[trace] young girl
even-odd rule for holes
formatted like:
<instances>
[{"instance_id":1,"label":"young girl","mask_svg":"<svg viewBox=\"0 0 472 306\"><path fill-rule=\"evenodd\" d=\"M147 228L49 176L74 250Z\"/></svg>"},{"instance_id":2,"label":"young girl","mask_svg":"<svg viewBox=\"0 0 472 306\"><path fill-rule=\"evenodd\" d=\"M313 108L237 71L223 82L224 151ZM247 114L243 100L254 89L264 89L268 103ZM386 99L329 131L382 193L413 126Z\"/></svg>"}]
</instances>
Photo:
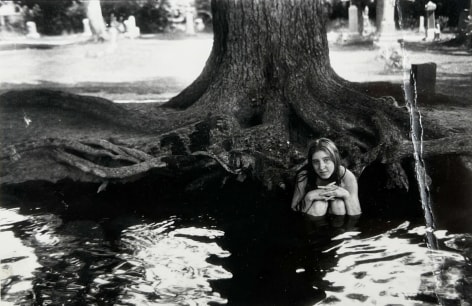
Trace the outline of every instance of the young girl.
<instances>
[{"instance_id":1,"label":"young girl","mask_svg":"<svg viewBox=\"0 0 472 306\"><path fill-rule=\"evenodd\" d=\"M339 152L335 144L330 140L326 138L320 138L313 143L309 148L308 153L308 164L297 173L296 186L291 206L293 210L300 211L315 216L324 216L329 208L329 212L335 215L357 215L361 214L361 210L358 195L358 186L357 181L353 173L341 164Z\"/></svg>"}]
</instances>

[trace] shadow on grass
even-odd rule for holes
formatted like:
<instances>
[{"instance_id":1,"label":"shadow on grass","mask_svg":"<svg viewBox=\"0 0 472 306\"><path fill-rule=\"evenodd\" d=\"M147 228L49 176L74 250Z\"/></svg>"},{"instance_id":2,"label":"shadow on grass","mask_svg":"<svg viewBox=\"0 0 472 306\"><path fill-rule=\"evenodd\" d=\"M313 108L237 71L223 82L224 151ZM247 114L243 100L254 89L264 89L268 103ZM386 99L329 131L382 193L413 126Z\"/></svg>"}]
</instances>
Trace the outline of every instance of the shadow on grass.
<instances>
[{"instance_id":1,"label":"shadow on grass","mask_svg":"<svg viewBox=\"0 0 472 306\"><path fill-rule=\"evenodd\" d=\"M442 41L432 41L434 42L429 41L411 42L404 42L404 46L408 51L425 52L441 53L445 54L449 56L455 56L472 55L472 49L469 49L462 44L458 43L453 38L452 40Z\"/></svg>"},{"instance_id":2,"label":"shadow on grass","mask_svg":"<svg viewBox=\"0 0 472 306\"><path fill-rule=\"evenodd\" d=\"M176 79L171 77L159 78L142 81L124 82L85 82L70 84L59 83L46 81L41 81L33 84L2 83L0 89L0 93L11 90L34 89L49 89L62 90L78 94L82 92L92 93L104 91L110 93L119 93L124 94L128 93L137 94L161 94L171 92L180 91L185 85L181 83Z\"/></svg>"},{"instance_id":3,"label":"shadow on grass","mask_svg":"<svg viewBox=\"0 0 472 306\"><path fill-rule=\"evenodd\" d=\"M392 96L397 101L401 104L404 100L404 90L402 84L398 84L387 82L367 82L365 83L352 83L355 89L365 94L373 97L378 98L385 96ZM457 97L446 95L439 93L434 94L418 94L418 100L423 102L421 104L430 105L443 105L465 107L471 105L466 100ZM466 80L461 80L464 86L471 86ZM460 74L456 75L464 78L464 76ZM458 86L460 85L457 82L453 85Z\"/></svg>"}]
</instances>

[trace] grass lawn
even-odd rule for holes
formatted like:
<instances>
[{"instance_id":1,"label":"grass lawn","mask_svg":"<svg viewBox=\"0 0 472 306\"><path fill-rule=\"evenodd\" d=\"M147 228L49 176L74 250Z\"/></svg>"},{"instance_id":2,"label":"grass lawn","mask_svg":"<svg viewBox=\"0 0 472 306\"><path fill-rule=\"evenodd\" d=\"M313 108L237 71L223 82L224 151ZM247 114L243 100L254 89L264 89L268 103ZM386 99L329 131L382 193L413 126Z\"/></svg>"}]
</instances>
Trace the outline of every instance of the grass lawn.
<instances>
[{"instance_id":1,"label":"grass lawn","mask_svg":"<svg viewBox=\"0 0 472 306\"><path fill-rule=\"evenodd\" d=\"M177 93L194 80L200 73L210 52L212 41L210 35L205 38L198 38L183 40L171 40L139 39L135 40L121 39L115 45L108 42L100 44L88 43L83 43L48 49L28 49L0 51L0 65L2 73L0 75L0 92L9 89L46 87L65 89L71 92L98 96L113 100L124 101L134 100L139 101L159 101L166 100Z\"/></svg>"},{"instance_id":2,"label":"grass lawn","mask_svg":"<svg viewBox=\"0 0 472 306\"><path fill-rule=\"evenodd\" d=\"M98 96L119 102L140 102L165 101L183 89L199 75L211 50L212 36L208 34L186 39L158 39L151 37L133 40L119 39L116 44L108 42L102 44L84 43L56 47L49 49L27 49L0 51L0 93L10 89L46 87L64 89L76 93ZM437 92L458 97L468 105L472 105L472 54L455 49L428 50L416 48L416 51L406 49L407 69L411 63L437 62ZM400 71L385 71L383 62L378 59L379 50L371 47L346 47L332 46L330 51L331 63L338 74L348 80L358 82L385 81L400 83L409 75Z\"/></svg>"}]
</instances>

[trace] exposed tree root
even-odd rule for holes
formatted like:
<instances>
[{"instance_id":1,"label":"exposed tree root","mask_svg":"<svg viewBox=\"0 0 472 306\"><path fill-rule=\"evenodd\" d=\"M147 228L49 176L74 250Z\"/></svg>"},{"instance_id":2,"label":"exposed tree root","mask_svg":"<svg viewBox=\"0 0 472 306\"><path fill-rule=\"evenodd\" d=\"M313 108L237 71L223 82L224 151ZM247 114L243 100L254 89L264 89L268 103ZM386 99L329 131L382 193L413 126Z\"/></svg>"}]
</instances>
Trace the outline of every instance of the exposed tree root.
<instances>
[{"instance_id":1,"label":"exposed tree root","mask_svg":"<svg viewBox=\"0 0 472 306\"><path fill-rule=\"evenodd\" d=\"M122 161L130 163L137 163L148 160L153 157L144 152L134 149L121 146L115 145L108 141L101 139L90 139L81 141L69 139L46 138L38 140L15 145L11 145L6 148L1 150L0 157L2 159L8 158L12 159L16 159L20 158L22 154L28 151L35 150L42 148L49 148L64 151L72 151L79 152L83 155L85 154L89 156L98 157L107 157L117 161Z\"/></svg>"},{"instance_id":2,"label":"exposed tree root","mask_svg":"<svg viewBox=\"0 0 472 306\"><path fill-rule=\"evenodd\" d=\"M74 167L86 173L90 173L102 179L122 179L145 173L151 169L156 168L162 168L166 166L166 163L160 158L152 158L145 161L128 166L114 167L114 168L102 166L64 151L55 150L55 157L57 161Z\"/></svg>"},{"instance_id":3,"label":"exposed tree root","mask_svg":"<svg viewBox=\"0 0 472 306\"><path fill-rule=\"evenodd\" d=\"M198 189L208 181L218 178L224 180L224 176L233 176L240 180L250 176L259 180L269 189L276 188L285 188L291 181L295 172L303 165L305 157L303 142L293 138L288 130L285 122L290 120L299 122L301 118L293 116L289 119L283 118L284 111L282 106L279 112L272 110L272 115L262 114L263 121L268 122L249 127L243 128L234 114L217 115L201 114L202 120L193 119L193 124L179 125L170 132L137 136L103 138L84 135L64 138L47 137L16 143L6 143L0 151L0 160L5 167L2 176L2 184L12 184L25 181L21 174L27 172L27 167L20 164L34 165L36 159L51 159L45 165L43 170L32 176L36 179L55 181L59 179L75 176L68 172L74 169L85 176L75 175L76 179L83 181L112 182L125 182L143 176L151 170L165 171L179 175L187 171L202 171L202 177L194 180L187 188ZM296 133L309 140L313 138L313 129L319 130L319 134L331 137L338 143L343 153L344 161L358 177L366 167L375 162L383 163L391 179L387 187L409 188L408 175L401 166L403 159L413 157L413 146L404 127L400 127L388 116L389 111L381 110L371 111L363 121L372 125L365 127L348 124L348 117L344 116L344 124L325 129L324 124L332 124L321 115L317 115L318 110L308 109L307 113L319 118L308 122L308 134L298 128ZM472 155L472 135L456 135L423 141L423 157L452 154L466 156ZM61 164L66 168L50 167L51 161ZM60 107L55 93L46 92L53 95L56 107ZM282 102L274 91L273 98ZM49 135L48 130L44 130L43 135ZM74 96L74 101L80 101L79 97ZM179 116L179 112L173 112L173 116ZM325 132L338 129L330 134ZM317 121L325 123L318 126ZM393 111L402 111L394 107Z\"/></svg>"}]
</instances>

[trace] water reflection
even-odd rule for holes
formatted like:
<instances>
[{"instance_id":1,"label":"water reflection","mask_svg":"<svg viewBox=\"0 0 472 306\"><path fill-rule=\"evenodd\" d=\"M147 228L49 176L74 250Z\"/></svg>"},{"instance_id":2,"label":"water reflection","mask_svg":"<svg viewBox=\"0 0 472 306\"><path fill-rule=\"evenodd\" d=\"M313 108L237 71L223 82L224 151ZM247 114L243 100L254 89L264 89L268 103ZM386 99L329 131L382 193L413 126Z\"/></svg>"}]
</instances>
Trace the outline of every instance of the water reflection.
<instances>
[{"instance_id":1,"label":"water reflection","mask_svg":"<svg viewBox=\"0 0 472 306\"><path fill-rule=\"evenodd\" d=\"M65 223L59 216L48 213L38 213L26 216L16 215L16 218L23 217L22 221L1 224L8 224L8 231L2 230L2 233L14 234L16 239L29 248L23 255L36 262L26 266L33 276L32 287L27 290L32 291L26 304L33 304L33 301L40 305L55 305L77 303L89 304L96 302L96 297L87 293L91 275L102 272L93 266L104 262L109 265L117 261L114 252L110 250L109 244L103 240L103 233L99 224L95 222L86 220L77 220ZM10 289L4 288L2 294L5 299L17 302ZM17 249L14 245L8 244L8 249ZM2 262L9 259L2 256ZM8 210L1 209L2 215ZM14 213L14 210L9 210L9 213ZM16 275L18 271L12 271Z\"/></svg>"},{"instance_id":2,"label":"water reflection","mask_svg":"<svg viewBox=\"0 0 472 306\"><path fill-rule=\"evenodd\" d=\"M471 275L466 258L459 253L443 250L432 250L426 247L425 236L425 227L417 227L410 229L410 222L405 222L396 228L375 236L359 239L355 237L358 233L351 235L347 233L342 237L334 237L333 239L343 238L342 243L324 252L337 258L337 265L329 270L324 278L330 284L325 289L327 297L317 305L355 305L360 304L383 305L463 305L467 300L460 282L467 282ZM457 235L444 236L443 232L437 232L436 238L449 243L464 238Z\"/></svg>"},{"instance_id":3,"label":"water reflection","mask_svg":"<svg viewBox=\"0 0 472 306\"><path fill-rule=\"evenodd\" d=\"M140 304L144 302L139 300L141 296L146 295L147 301L152 300L162 303L181 304L191 301L199 305L205 305L210 301L222 303L226 302L218 293L213 291L208 281L232 277L231 273L219 266L208 263L207 259L211 256L226 257L231 254L223 249L213 240L224 235L223 231L200 227L187 227L180 225L176 225L177 217L172 217L164 222L137 225L124 230L121 242L123 249L131 251L131 255L124 255L125 263L115 268L113 273L121 275L129 280L129 284L123 291L121 299L124 302ZM140 271L142 277L138 278L122 270L124 265L131 265L135 267L129 271Z\"/></svg>"},{"instance_id":4,"label":"water reflection","mask_svg":"<svg viewBox=\"0 0 472 306\"><path fill-rule=\"evenodd\" d=\"M472 236L468 234L449 234L445 231L435 232L440 248L434 251L427 248L425 240L425 228L405 222L396 227L382 219L330 218L314 219L304 216L285 214L199 214L163 216L151 220L134 214L88 220L69 219L57 214L37 210L23 215L18 210L0 208L0 238L4 246L1 250L2 303L29 305L159 305L218 304L259 305L350 305L362 304L371 305L466 305L472 301L472 268L470 264Z\"/></svg>"},{"instance_id":5,"label":"water reflection","mask_svg":"<svg viewBox=\"0 0 472 306\"><path fill-rule=\"evenodd\" d=\"M24 222L27 218L18 214L16 210L12 210L0 209L0 240L2 243L0 250L0 258L1 262L0 266L1 294L2 305L14 304L13 302L20 304L32 304L33 290L34 270L41 267L38 262L37 257L33 254L34 249L25 245L19 238L15 237L11 229L14 223Z\"/></svg>"},{"instance_id":6,"label":"water reflection","mask_svg":"<svg viewBox=\"0 0 472 306\"><path fill-rule=\"evenodd\" d=\"M225 278L231 278L231 274L219 266L210 264L206 261L209 256L226 257L229 253L218 246L215 240L225 234L219 230L195 226L187 227L184 222L175 217L156 223L141 220L139 224L123 229L117 245L106 238L106 220L93 221L89 220L74 220L64 221L57 215L42 213L26 216L19 215L17 210L0 209L2 217L0 237L7 248L2 248L1 256L2 286L2 300L15 304L64 305L75 304L79 305L112 304L141 305L169 303L178 304L194 301L199 304L206 304L210 302L226 303L226 300L213 291L207 281ZM212 223L205 218L201 218L205 224Z\"/></svg>"}]
</instances>

